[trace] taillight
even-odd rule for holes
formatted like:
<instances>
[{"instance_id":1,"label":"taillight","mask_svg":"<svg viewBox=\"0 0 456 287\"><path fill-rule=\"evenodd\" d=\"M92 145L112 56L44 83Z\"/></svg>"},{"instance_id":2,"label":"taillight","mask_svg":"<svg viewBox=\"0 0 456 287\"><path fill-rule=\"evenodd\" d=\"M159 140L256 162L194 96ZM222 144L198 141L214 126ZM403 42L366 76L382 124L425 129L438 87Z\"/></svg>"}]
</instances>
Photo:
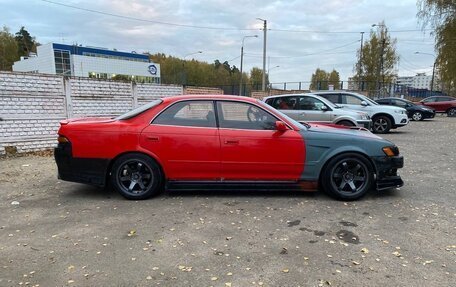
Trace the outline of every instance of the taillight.
<instances>
[{"instance_id":1,"label":"taillight","mask_svg":"<svg viewBox=\"0 0 456 287\"><path fill-rule=\"evenodd\" d=\"M59 144L69 143L69 141L66 137L59 135L58 140L57 138Z\"/></svg>"}]
</instances>

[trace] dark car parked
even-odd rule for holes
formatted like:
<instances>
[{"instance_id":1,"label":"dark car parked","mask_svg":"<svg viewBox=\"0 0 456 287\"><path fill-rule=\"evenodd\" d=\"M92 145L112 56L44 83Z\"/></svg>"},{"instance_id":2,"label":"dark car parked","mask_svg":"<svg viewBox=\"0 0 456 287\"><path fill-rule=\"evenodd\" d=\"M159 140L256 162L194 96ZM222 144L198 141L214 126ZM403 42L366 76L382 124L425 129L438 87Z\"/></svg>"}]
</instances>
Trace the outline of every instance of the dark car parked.
<instances>
[{"instance_id":1,"label":"dark car parked","mask_svg":"<svg viewBox=\"0 0 456 287\"><path fill-rule=\"evenodd\" d=\"M404 108L406 109L409 118L415 121L420 121L429 118L435 118L435 110L429 107L424 107L426 106L416 104L408 100L399 98L389 97L391 98L385 98L374 100L378 103L382 105L391 105Z\"/></svg>"}]
</instances>

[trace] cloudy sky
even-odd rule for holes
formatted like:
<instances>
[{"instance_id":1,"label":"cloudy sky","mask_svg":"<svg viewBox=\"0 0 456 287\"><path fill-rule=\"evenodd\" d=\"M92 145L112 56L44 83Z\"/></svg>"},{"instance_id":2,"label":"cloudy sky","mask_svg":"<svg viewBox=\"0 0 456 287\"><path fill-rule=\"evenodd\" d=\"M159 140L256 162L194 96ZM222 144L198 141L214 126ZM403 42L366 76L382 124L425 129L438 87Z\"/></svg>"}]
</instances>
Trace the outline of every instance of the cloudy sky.
<instances>
[{"instance_id":1,"label":"cloudy sky","mask_svg":"<svg viewBox=\"0 0 456 287\"><path fill-rule=\"evenodd\" d=\"M340 71L342 81L351 76L356 58L356 50L360 44L360 31L366 32L365 40L372 29L372 24L384 21L393 37L397 39L397 49L401 59L398 69L399 75L412 75L418 72L431 73L433 60L432 55L414 54L415 51L433 54L433 38L426 32L421 31L416 16L417 11L416 0L297 0L293 1L239 0L94 0L54 0L50 1L36 0L0 0L2 15L0 24L9 27L13 33L23 26L41 43L53 42L113 48L123 51L149 52L154 53L158 52L180 57L199 51L203 53L186 57L208 62L218 59L239 67L241 40L245 36L258 34L258 38L246 38L245 43L244 71L254 66L262 68L263 32L261 28L263 23L255 18L268 19L267 50L269 58L271 83L309 81L312 73L317 68ZM54 4L49 2L62 3L80 8L84 10ZM103 13L94 13L86 10L93 10ZM115 17L106 14L114 14L123 17Z\"/></svg>"}]
</instances>

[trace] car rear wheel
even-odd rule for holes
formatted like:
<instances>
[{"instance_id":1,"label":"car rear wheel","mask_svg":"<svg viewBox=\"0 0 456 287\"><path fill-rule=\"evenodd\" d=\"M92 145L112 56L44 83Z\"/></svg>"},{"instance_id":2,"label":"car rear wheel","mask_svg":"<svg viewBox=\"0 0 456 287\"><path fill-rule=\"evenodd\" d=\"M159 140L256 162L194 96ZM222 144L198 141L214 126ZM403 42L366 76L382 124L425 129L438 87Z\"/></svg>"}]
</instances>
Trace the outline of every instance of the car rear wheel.
<instances>
[{"instance_id":1,"label":"car rear wheel","mask_svg":"<svg viewBox=\"0 0 456 287\"><path fill-rule=\"evenodd\" d=\"M373 170L369 161L361 155L353 153L348 153L337 156L330 160L322 174L321 182L324 190L330 195L341 200L355 200L364 196L371 188L373 181Z\"/></svg>"},{"instance_id":2,"label":"car rear wheel","mask_svg":"<svg viewBox=\"0 0 456 287\"><path fill-rule=\"evenodd\" d=\"M161 190L163 181L163 177L160 168L156 162L146 155L140 154L127 154L118 158L113 165L111 175L111 181L114 188L123 196L128 199L139 200L145 199L158 194Z\"/></svg>"},{"instance_id":3,"label":"car rear wheel","mask_svg":"<svg viewBox=\"0 0 456 287\"><path fill-rule=\"evenodd\" d=\"M391 121L388 117L384 116L377 116L373 118L373 132L376 133L388 133L392 126Z\"/></svg>"},{"instance_id":4,"label":"car rear wheel","mask_svg":"<svg viewBox=\"0 0 456 287\"><path fill-rule=\"evenodd\" d=\"M423 120L423 114L421 112L417 111L412 114L412 119L415 121L419 121Z\"/></svg>"},{"instance_id":5,"label":"car rear wheel","mask_svg":"<svg viewBox=\"0 0 456 287\"><path fill-rule=\"evenodd\" d=\"M351 127L351 126L355 126L356 125L351 122L352 121L345 120L341 120L343 121L339 121L337 124L339 125Z\"/></svg>"},{"instance_id":6,"label":"car rear wheel","mask_svg":"<svg viewBox=\"0 0 456 287\"><path fill-rule=\"evenodd\" d=\"M447 115L449 117L456 117L456 108L452 108L448 110Z\"/></svg>"}]
</instances>

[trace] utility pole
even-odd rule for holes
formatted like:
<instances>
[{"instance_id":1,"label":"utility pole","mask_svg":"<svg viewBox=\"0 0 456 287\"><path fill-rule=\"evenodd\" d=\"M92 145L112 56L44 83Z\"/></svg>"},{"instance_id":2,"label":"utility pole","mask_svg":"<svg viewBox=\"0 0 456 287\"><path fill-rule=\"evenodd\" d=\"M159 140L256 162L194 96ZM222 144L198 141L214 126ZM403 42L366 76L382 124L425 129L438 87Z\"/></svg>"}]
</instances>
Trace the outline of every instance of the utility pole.
<instances>
[{"instance_id":1,"label":"utility pole","mask_svg":"<svg viewBox=\"0 0 456 287\"><path fill-rule=\"evenodd\" d=\"M256 38L259 36L257 35L254 35L250 36L244 36L242 40L241 51L240 69L240 81L239 96L242 96L243 80L243 54L244 42L245 38L255 37Z\"/></svg>"},{"instance_id":2,"label":"utility pole","mask_svg":"<svg viewBox=\"0 0 456 287\"><path fill-rule=\"evenodd\" d=\"M266 82L266 51L267 33L267 20L261 19L262 18L257 18L258 20L263 21L264 40L263 43L263 58L262 85L262 91L265 92Z\"/></svg>"},{"instance_id":3,"label":"utility pole","mask_svg":"<svg viewBox=\"0 0 456 287\"><path fill-rule=\"evenodd\" d=\"M359 86L359 90L362 90L362 70L363 52L363 38L364 32L360 32L361 34L361 43L359 59L359 72L358 76Z\"/></svg>"},{"instance_id":4,"label":"utility pole","mask_svg":"<svg viewBox=\"0 0 456 287\"><path fill-rule=\"evenodd\" d=\"M433 68L431 82L430 91L431 97L432 95L434 85L435 69L436 65L436 61L437 59L435 55L430 53L419 52L415 52L415 54L421 54L433 56L434 58Z\"/></svg>"}]
</instances>

